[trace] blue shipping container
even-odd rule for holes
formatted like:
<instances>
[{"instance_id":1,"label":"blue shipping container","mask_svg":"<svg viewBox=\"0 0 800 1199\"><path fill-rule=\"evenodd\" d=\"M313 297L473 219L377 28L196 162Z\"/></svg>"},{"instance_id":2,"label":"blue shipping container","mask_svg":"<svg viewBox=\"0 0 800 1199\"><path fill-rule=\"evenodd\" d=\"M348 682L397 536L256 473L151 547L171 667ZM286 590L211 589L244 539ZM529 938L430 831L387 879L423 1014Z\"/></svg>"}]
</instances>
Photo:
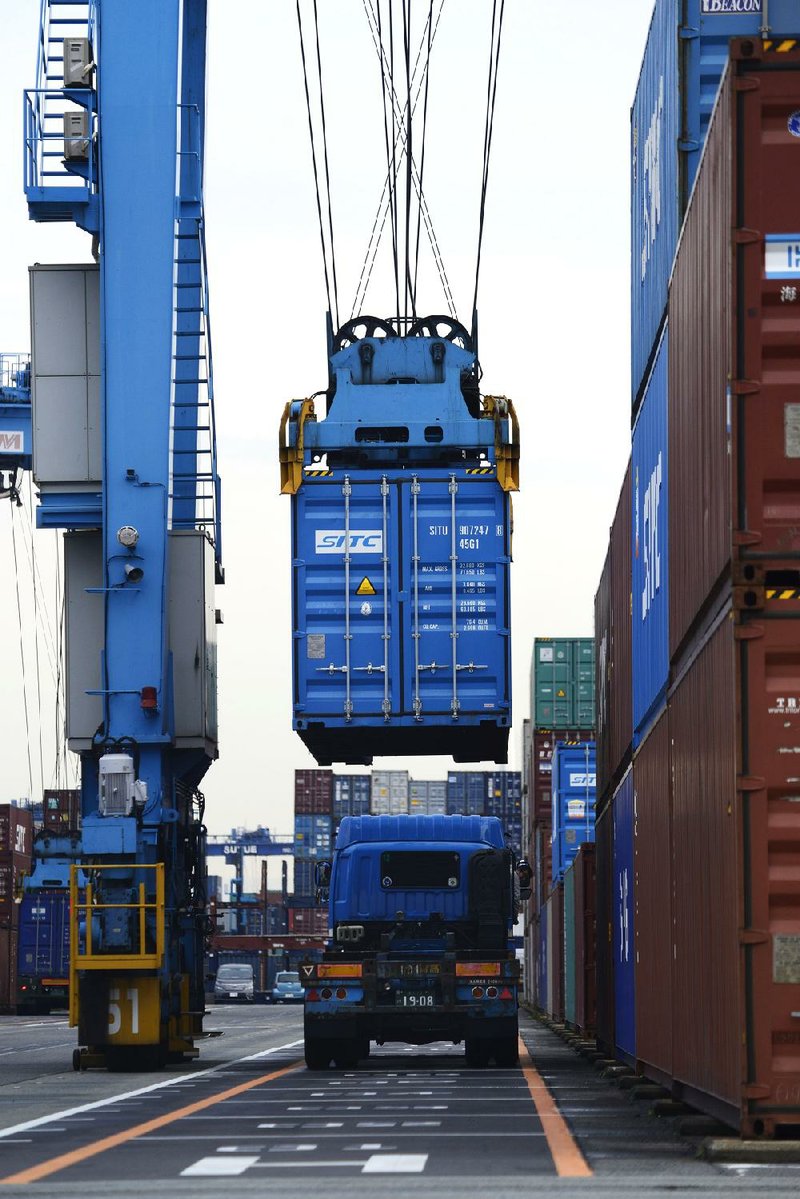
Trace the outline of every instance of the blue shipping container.
<instances>
[{"instance_id":1,"label":"blue shipping container","mask_svg":"<svg viewBox=\"0 0 800 1199\"><path fill-rule=\"evenodd\" d=\"M307 858L296 858L294 864L294 897L311 897L315 894L316 888L315 874L316 860Z\"/></svg>"},{"instance_id":2,"label":"blue shipping container","mask_svg":"<svg viewBox=\"0 0 800 1199\"><path fill-rule=\"evenodd\" d=\"M614 969L615 1022L615 1041L617 1053L631 1061L636 1057L635 998L634 909L634 800L633 775L630 768L612 799L613 829L613 902L612 910Z\"/></svg>"},{"instance_id":3,"label":"blue shipping container","mask_svg":"<svg viewBox=\"0 0 800 1199\"><path fill-rule=\"evenodd\" d=\"M332 817L321 815L295 815L294 850L296 858L326 858L330 856L332 847Z\"/></svg>"},{"instance_id":4,"label":"blue shipping container","mask_svg":"<svg viewBox=\"0 0 800 1199\"><path fill-rule=\"evenodd\" d=\"M294 690L294 727L321 763L333 760L369 761L376 754L443 753L461 760L505 760L511 715L509 612L509 498L495 478L476 476L466 465L449 471L438 468L339 471L304 485L293 498Z\"/></svg>"},{"instance_id":5,"label":"blue shipping container","mask_svg":"<svg viewBox=\"0 0 800 1199\"><path fill-rule=\"evenodd\" d=\"M641 393L666 309L668 284L684 216L702 152L721 77L727 61L729 39L738 36L758 36L764 19L763 0L657 0L642 64L631 116L631 233L632 357L632 398L635 405ZM800 9L796 0L769 0L769 24L772 35L800 33Z\"/></svg>"},{"instance_id":6,"label":"blue shipping container","mask_svg":"<svg viewBox=\"0 0 800 1199\"><path fill-rule=\"evenodd\" d=\"M552 789L553 823L552 845L553 863L553 883L561 881L570 864L576 857L581 844L594 841L595 833L596 772L596 743L592 741L580 744L556 742L552 762Z\"/></svg>"},{"instance_id":7,"label":"blue shipping container","mask_svg":"<svg viewBox=\"0 0 800 1199\"><path fill-rule=\"evenodd\" d=\"M632 649L634 745L638 745L664 702L669 675L669 605L668 358L669 329L665 328L653 369L633 433L632 463Z\"/></svg>"},{"instance_id":8,"label":"blue shipping container","mask_svg":"<svg viewBox=\"0 0 800 1199\"><path fill-rule=\"evenodd\" d=\"M23 894L19 912L18 955L18 981L20 985L31 979L38 980L45 978L68 979L70 958L69 943L69 892L62 890L30 891Z\"/></svg>"}]
</instances>

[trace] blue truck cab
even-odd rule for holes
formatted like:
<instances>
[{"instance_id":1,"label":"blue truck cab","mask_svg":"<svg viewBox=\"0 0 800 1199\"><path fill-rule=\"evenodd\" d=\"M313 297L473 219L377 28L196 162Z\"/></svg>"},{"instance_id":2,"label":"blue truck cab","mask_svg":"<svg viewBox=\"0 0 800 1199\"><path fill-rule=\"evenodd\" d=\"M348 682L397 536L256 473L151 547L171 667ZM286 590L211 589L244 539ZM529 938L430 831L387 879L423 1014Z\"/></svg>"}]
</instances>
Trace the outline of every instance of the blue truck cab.
<instances>
[{"instance_id":1,"label":"blue truck cab","mask_svg":"<svg viewBox=\"0 0 800 1199\"><path fill-rule=\"evenodd\" d=\"M511 850L506 848L499 818L459 815L411 816L347 816L341 823L329 871L323 864L318 871L323 893L328 892L332 937L320 963L301 963L300 975L305 987L304 1030L306 1063L310 1069L327 1069L332 1059L338 1068L350 1068L369 1054L371 1041L423 1044L441 1040L464 1043L468 1065L483 1066L493 1057L499 1066L512 1066L518 1061L518 1005L519 967L511 940L514 922L528 883L528 864L515 862Z\"/></svg>"}]
</instances>

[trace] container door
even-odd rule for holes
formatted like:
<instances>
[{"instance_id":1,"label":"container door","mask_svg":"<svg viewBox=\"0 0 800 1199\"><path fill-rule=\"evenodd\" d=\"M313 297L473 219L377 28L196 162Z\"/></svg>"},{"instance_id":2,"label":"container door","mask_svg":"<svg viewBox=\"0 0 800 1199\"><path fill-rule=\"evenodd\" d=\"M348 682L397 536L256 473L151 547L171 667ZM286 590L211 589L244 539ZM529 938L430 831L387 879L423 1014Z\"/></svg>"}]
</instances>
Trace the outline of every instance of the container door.
<instances>
[{"instance_id":1,"label":"container door","mask_svg":"<svg viewBox=\"0 0 800 1199\"><path fill-rule=\"evenodd\" d=\"M613 893L612 897L613 927L615 1019L615 1039L617 1051L628 1058L636 1058L635 1021L634 908L634 806L633 777L629 770L613 800Z\"/></svg>"},{"instance_id":2,"label":"container door","mask_svg":"<svg viewBox=\"0 0 800 1199\"><path fill-rule=\"evenodd\" d=\"M404 622L404 709L421 721L431 716L448 716L454 721L467 714L491 717L509 709L508 634L508 587L509 540L508 499L495 480L468 478L454 474L438 479L418 475L401 484L403 520L403 552L409 567Z\"/></svg>"},{"instance_id":3,"label":"container door","mask_svg":"<svg viewBox=\"0 0 800 1199\"><path fill-rule=\"evenodd\" d=\"M331 717L390 716L393 710L390 649L393 632L394 563L398 561L396 489L383 478L361 482L348 477L329 485L305 486L295 499L295 607L297 626L295 637L296 686L295 714L305 719Z\"/></svg>"}]
</instances>

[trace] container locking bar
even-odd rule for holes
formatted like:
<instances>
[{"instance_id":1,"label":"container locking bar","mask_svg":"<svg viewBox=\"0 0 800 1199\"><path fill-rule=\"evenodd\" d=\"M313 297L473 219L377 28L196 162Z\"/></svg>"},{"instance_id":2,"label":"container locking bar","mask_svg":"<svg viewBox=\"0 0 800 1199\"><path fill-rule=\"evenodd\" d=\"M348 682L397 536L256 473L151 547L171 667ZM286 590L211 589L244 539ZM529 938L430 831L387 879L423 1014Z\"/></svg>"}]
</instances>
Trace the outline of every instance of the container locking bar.
<instances>
[{"instance_id":1,"label":"container locking bar","mask_svg":"<svg viewBox=\"0 0 800 1199\"><path fill-rule=\"evenodd\" d=\"M389 680L389 610L388 567L389 563L388 552L388 506L389 486L385 474L381 481L382 516L383 612L383 633L382 637L384 650L384 696L382 704L382 710L385 722L389 722L391 715L391 706Z\"/></svg>"},{"instance_id":2,"label":"container locking bar","mask_svg":"<svg viewBox=\"0 0 800 1199\"><path fill-rule=\"evenodd\" d=\"M420 696L420 655L419 608L419 564L420 560L418 534L418 497L420 493L420 486L418 478L415 474L412 478L413 534L413 552L412 559L413 563L414 595L414 630L412 635L414 646L415 690L413 705L414 717L415 721L421 722L422 703Z\"/></svg>"},{"instance_id":3,"label":"container locking bar","mask_svg":"<svg viewBox=\"0 0 800 1199\"><path fill-rule=\"evenodd\" d=\"M458 638L457 623L457 585L456 570L458 561L457 552L456 527L456 496L458 489L458 485L455 474L450 476L449 490L451 498L451 597L452 629L451 633L453 684L451 708L452 719L457 722L460 706L458 695L458 683L457 642Z\"/></svg>"}]
</instances>

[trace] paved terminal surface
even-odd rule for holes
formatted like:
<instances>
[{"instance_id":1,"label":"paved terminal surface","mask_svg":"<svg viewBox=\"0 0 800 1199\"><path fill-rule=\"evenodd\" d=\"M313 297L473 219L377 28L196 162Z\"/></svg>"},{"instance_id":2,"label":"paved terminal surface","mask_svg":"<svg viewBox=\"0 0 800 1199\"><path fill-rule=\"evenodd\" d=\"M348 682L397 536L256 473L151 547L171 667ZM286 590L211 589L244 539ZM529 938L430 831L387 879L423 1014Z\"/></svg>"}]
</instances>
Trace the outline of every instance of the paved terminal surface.
<instances>
[{"instance_id":1,"label":"paved terminal surface","mask_svg":"<svg viewBox=\"0 0 800 1199\"><path fill-rule=\"evenodd\" d=\"M272 1196L381 1197L547 1196L622 1199L654 1195L767 1195L796 1199L800 1188L800 1165L713 1164L697 1158L697 1142L679 1135L675 1120L654 1117L643 1103L609 1083L547 1029L523 1017L522 1034L526 1050L516 1070L467 1070L460 1047L378 1047L356 1070L310 1073L302 1063L302 1014L298 1008L213 1008L205 1024L225 1034L203 1043L200 1061L154 1074L74 1073L70 1065L74 1036L63 1016L0 1019L0 1194L137 1196L258 1194Z\"/></svg>"}]
</instances>

